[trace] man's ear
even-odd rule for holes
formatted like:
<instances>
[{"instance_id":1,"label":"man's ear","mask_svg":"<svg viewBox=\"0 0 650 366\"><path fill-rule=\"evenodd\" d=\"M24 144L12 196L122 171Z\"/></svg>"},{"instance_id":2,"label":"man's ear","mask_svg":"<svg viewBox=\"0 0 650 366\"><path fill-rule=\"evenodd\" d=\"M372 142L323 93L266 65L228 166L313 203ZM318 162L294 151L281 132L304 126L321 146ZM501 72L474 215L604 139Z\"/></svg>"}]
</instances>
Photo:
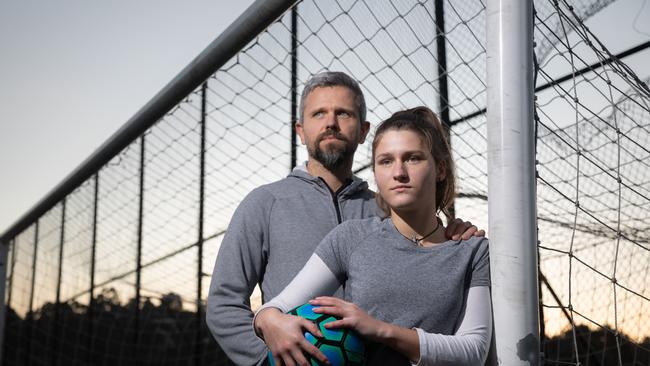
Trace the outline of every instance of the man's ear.
<instances>
[{"instance_id":1,"label":"man's ear","mask_svg":"<svg viewBox=\"0 0 650 366\"><path fill-rule=\"evenodd\" d=\"M368 121L364 121L360 123L360 127L359 144L363 144L370 130L370 124Z\"/></svg>"},{"instance_id":2,"label":"man's ear","mask_svg":"<svg viewBox=\"0 0 650 366\"><path fill-rule=\"evenodd\" d=\"M295 124L295 128L296 132L300 138L302 146L306 144L304 137L304 134L303 125L300 121L296 121Z\"/></svg>"}]
</instances>

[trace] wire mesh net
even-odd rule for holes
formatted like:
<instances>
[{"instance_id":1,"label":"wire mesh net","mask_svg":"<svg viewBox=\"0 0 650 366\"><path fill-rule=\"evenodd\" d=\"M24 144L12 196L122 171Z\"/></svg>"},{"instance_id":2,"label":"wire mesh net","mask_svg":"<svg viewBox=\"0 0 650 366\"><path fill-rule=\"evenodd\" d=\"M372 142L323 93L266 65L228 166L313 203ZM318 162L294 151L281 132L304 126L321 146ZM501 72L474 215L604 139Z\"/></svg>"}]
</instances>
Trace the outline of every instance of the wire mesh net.
<instances>
[{"instance_id":1,"label":"wire mesh net","mask_svg":"<svg viewBox=\"0 0 650 366\"><path fill-rule=\"evenodd\" d=\"M536 30L545 43L551 45L547 55L539 61L538 82L551 87L538 92L536 104L538 179L538 220L541 263L544 325L546 333L559 335L545 343L546 359L565 364L626 365L646 364L649 356L650 302L648 265L650 257L650 247L647 234L649 199L648 151L650 93L647 82L643 82L623 63L617 60L610 62L611 54L586 27L574 10L565 2L557 2L543 18L537 13ZM556 19L557 26L554 32L548 32L547 19ZM573 76L562 83L554 82L561 73ZM598 65L591 72L580 72L592 65Z\"/></svg>"},{"instance_id":2,"label":"wire mesh net","mask_svg":"<svg viewBox=\"0 0 650 366\"><path fill-rule=\"evenodd\" d=\"M252 188L285 177L292 165L292 77L298 81L298 91L309 76L323 70L342 70L360 81L368 106L368 120L375 124L401 108L425 105L440 113L446 109L458 179L457 216L487 228L486 19L484 1L443 1L444 22L436 17L436 1L377 1L345 0L325 3L313 0L297 4L297 29L292 29L289 12L261 34L161 120L26 231L15 237L8 248L7 315L3 357L5 364L189 364L230 364L207 330L203 318L209 278L223 233L236 206ZM536 76L537 182L543 361L547 364L631 365L649 364L650 310L648 225L650 218L648 153L650 92L622 61L609 62L610 53L584 25L584 20L612 1L535 1ZM370 166L370 144L359 146L352 169L374 187ZM292 73L292 39L295 35L297 71ZM444 54L438 52L439 31L444 23ZM305 148L297 147L297 162L307 160ZM261 303L260 292L253 294L253 304ZM588 72L580 71L597 62Z\"/></svg>"}]
</instances>

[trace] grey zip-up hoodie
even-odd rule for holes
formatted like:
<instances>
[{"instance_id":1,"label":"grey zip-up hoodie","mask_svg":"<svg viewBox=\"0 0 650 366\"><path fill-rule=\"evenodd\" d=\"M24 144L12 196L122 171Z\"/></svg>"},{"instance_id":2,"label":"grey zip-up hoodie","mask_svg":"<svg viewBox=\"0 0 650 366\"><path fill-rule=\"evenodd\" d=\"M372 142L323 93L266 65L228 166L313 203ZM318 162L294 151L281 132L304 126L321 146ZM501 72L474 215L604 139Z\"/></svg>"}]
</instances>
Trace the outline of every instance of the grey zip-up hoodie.
<instances>
[{"instance_id":1,"label":"grey zip-up hoodie","mask_svg":"<svg viewBox=\"0 0 650 366\"><path fill-rule=\"evenodd\" d=\"M302 268L321 240L337 225L345 220L371 217L379 214L373 192L369 190L366 182L356 178L333 193L322 179L308 174L303 166L294 169L289 176L279 181L256 188L247 195L234 213L221 245L213 272L208 299L206 318L209 329L230 359L239 365L254 365L263 363L267 351L266 347L255 335L252 328L253 313L250 308L250 294L259 282L262 293L262 301L269 300L277 295Z\"/></svg>"}]
</instances>

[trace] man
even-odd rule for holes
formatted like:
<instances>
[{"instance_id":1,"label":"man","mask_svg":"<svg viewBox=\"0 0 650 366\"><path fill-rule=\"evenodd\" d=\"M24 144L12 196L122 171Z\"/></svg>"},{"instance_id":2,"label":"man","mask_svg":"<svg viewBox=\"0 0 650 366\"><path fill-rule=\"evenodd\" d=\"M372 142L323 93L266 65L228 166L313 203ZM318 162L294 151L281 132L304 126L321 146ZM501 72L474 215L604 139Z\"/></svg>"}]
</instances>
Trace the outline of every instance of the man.
<instances>
[{"instance_id":1,"label":"man","mask_svg":"<svg viewBox=\"0 0 650 366\"><path fill-rule=\"evenodd\" d=\"M254 189L240 204L233 216L221 245L212 276L206 318L211 332L231 360L240 365L258 365L264 363L267 350L263 342L255 336L252 326L253 313L250 308L250 296L255 286L260 283L263 301L274 298L301 269L325 235L344 220L366 218L378 214L373 192L368 189L367 183L354 176L351 171L354 153L358 145L364 142L370 128L366 118L365 100L357 82L342 72L324 72L313 77L306 83L301 98L299 120L296 124L296 131L308 151L308 164L296 168L284 179ZM469 237L473 234L484 235L469 223L456 220L447 230L448 235Z\"/></svg>"}]
</instances>

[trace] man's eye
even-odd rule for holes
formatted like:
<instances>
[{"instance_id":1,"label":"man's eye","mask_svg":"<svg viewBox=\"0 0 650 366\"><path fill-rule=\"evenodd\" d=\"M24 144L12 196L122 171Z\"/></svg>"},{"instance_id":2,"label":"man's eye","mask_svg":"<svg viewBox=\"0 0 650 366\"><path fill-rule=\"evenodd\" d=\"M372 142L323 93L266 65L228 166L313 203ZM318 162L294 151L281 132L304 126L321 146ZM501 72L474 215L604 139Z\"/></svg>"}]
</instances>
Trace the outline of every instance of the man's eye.
<instances>
[{"instance_id":1,"label":"man's eye","mask_svg":"<svg viewBox=\"0 0 650 366\"><path fill-rule=\"evenodd\" d=\"M324 112L320 111L319 112L315 112L313 115L313 117L317 118L321 118L324 114Z\"/></svg>"},{"instance_id":2,"label":"man's eye","mask_svg":"<svg viewBox=\"0 0 650 366\"><path fill-rule=\"evenodd\" d=\"M407 162L416 163L414 162L419 162L421 160L420 157L416 156L411 156L407 158Z\"/></svg>"},{"instance_id":3,"label":"man's eye","mask_svg":"<svg viewBox=\"0 0 650 366\"><path fill-rule=\"evenodd\" d=\"M347 112L343 111L339 112L338 111L338 116L341 117L346 118L350 118L351 116L351 114Z\"/></svg>"}]
</instances>

